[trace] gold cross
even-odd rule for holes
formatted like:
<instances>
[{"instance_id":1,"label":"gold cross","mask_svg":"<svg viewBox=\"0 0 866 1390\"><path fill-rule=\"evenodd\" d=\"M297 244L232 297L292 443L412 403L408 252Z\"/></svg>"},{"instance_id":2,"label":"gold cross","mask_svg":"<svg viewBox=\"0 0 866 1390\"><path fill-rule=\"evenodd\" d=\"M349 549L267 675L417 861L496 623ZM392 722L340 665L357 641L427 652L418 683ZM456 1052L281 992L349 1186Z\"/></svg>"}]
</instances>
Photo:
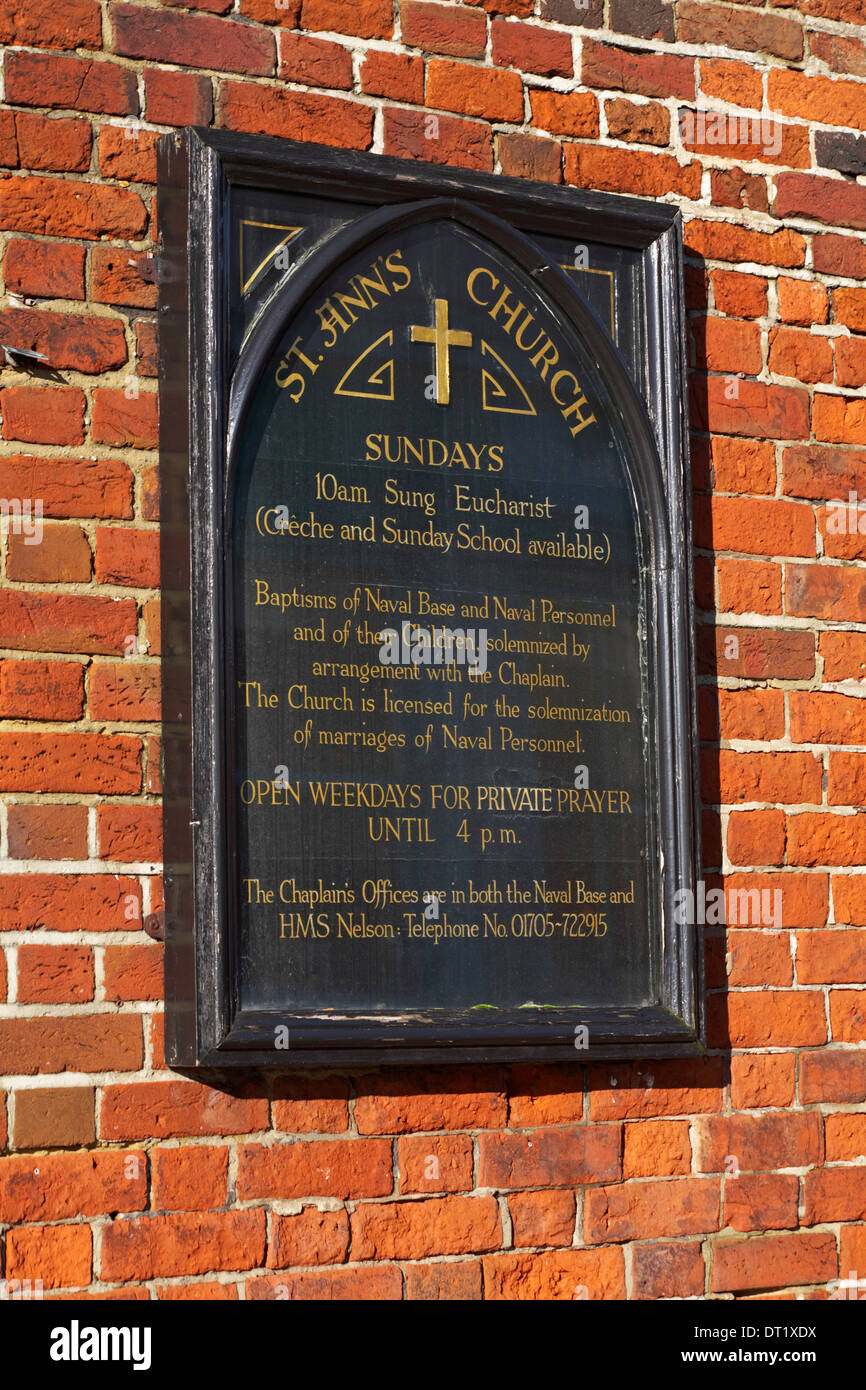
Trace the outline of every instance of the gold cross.
<instances>
[{"instance_id":1,"label":"gold cross","mask_svg":"<svg viewBox=\"0 0 866 1390\"><path fill-rule=\"evenodd\" d=\"M435 321L433 327L419 326L411 326L411 341L435 344L436 356L436 369L437 403L447 405L450 401L450 364L449 347L454 346L472 346L472 334L464 331L449 330L448 321L448 300L436 298L435 303Z\"/></svg>"}]
</instances>

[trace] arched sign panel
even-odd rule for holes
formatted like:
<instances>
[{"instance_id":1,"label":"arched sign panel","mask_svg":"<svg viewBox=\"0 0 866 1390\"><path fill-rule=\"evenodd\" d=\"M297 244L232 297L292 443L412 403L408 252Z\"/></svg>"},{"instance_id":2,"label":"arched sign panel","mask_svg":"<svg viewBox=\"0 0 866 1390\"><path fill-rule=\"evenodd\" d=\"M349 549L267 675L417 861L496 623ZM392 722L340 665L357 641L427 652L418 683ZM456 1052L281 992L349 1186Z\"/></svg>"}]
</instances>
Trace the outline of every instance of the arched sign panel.
<instances>
[{"instance_id":1,"label":"arched sign panel","mask_svg":"<svg viewBox=\"0 0 866 1390\"><path fill-rule=\"evenodd\" d=\"M685 1052L698 1046L700 1024L690 925L678 905L694 886L693 691L682 446L676 412L680 356L674 222L666 209L662 230L633 202L610 218L606 258L579 234L599 211L571 193L543 191L547 209L513 202L527 186L428 172L398 181L399 162L355 158L342 207L303 147L254 141L237 150L213 134L162 154L169 300L199 276L201 309L183 335L163 325L164 457L166 628L172 704L190 708L167 728L169 1054L178 1065L597 1057ZM188 476L192 546L188 586L177 542ZM671 343L644 371L637 361L662 328ZM188 412L171 361L173 348L189 367ZM569 213L586 261L557 232ZM188 209L205 203L214 225L197 227ZM267 204L265 168L283 175ZM317 153L348 175L346 156ZM196 361L196 341L210 344L209 361ZM191 243L188 263L179 243L184 222ZM249 196L252 150L260 187Z\"/></svg>"}]
</instances>

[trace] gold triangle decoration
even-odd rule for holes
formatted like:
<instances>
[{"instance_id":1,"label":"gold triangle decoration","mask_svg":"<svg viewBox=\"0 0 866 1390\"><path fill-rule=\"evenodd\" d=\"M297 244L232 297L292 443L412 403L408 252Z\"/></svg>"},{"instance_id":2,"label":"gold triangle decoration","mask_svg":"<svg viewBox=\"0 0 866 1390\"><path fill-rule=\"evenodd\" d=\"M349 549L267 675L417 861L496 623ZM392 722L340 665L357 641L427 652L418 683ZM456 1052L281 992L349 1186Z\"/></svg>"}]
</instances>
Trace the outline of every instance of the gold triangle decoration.
<instances>
[{"instance_id":1,"label":"gold triangle decoration","mask_svg":"<svg viewBox=\"0 0 866 1390\"><path fill-rule=\"evenodd\" d=\"M524 406L507 405L501 402L515 399L491 373L482 367L483 399L483 410L493 412L535 416L537 412L525 389L514 373L486 341L482 339L481 346L482 355L492 356L506 374L516 388L525 404Z\"/></svg>"},{"instance_id":2,"label":"gold triangle decoration","mask_svg":"<svg viewBox=\"0 0 866 1390\"><path fill-rule=\"evenodd\" d=\"M351 364L334 390L335 395L347 396L384 401L394 401L394 361L392 357L358 382L358 386L375 387L375 390L351 389L345 385L357 368L383 343L393 347L394 337L394 330L389 330L368 346Z\"/></svg>"},{"instance_id":3,"label":"gold triangle decoration","mask_svg":"<svg viewBox=\"0 0 866 1390\"><path fill-rule=\"evenodd\" d=\"M284 224L275 224L247 219L241 219L239 229L239 253L241 296L246 295L253 285L282 247L287 246L304 228L300 226L288 226ZM245 279L244 250L244 226L262 228L285 233L282 237L268 252L251 273Z\"/></svg>"}]
</instances>

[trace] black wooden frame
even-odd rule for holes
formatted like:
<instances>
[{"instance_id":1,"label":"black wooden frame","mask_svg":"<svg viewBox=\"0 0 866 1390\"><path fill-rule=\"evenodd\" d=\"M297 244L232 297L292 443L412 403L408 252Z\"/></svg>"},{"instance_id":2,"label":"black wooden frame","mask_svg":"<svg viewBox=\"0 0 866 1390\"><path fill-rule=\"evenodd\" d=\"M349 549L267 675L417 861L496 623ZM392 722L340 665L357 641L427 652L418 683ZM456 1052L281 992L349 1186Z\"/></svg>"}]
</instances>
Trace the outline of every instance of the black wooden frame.
<instances>
[{"instance_id":1,"label":"black wooden frame","mask_svg":"<svg viewBox=\"0 0 866 1390\"><path fill-rule=\"evenodd\" d=\"M701 1050L703 1025L702 961L694 924L678 922L672 907L676 890L696 890L699 838L692 556L681 217L668 205L270 139L205 130L164 137L159 148L160 290L160 443L163 615L163 733L166 914L166 1061L172 1066L293 1066L607 1059L689 1055ZM224 672L226 593L221 524L226 478L262 352L243 353L232 381L228 347L228 191L231 184L340 198L382 209L428 201L433 210L514 229L516 246L535 233L633 248L642 257L646 311L644 400L626 381L619 404L625 430L641 450L652 451L661 482L652 583L657 620L650 645L658 725L658 855L662 905L660 1002L643 1009L587 1009L480 1018L465 1010L382 1022L368 1015L322 1018L276 1013L238 1014L232 962L231 799L227 783L227 707ZM591 341L601 367L621 381L626 365L600 328ZM541 287L564 307L578 293L557 266L549 266ZM575 1024L587 1025L590 1045L575 1052ZM289 1049L274 1049L275 1028L289 1026Z\"/></svg>"}]
</instances>

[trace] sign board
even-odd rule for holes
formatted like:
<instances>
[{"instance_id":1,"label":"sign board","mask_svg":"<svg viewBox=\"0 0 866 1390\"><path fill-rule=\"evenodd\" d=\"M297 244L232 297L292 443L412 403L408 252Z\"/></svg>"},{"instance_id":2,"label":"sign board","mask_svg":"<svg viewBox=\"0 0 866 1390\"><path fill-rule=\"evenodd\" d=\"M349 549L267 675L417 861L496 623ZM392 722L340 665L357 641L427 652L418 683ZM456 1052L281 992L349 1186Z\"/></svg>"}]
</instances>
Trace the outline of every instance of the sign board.
<instances>
[{"instance_id":1,"label":"sign board","mask_svg":"<svg viewBox=\"0 0 866 1390\"><path fill-rule=\"evenodd\" d=\"M194 131L162 141L160 314L166 778L167 1058L176 1065L292 1065L657 1055L694 1051L701 1031L694 951L682 894L695 890L695 741L679 215L670 207L273 141Z\"/></svg>"}]
</instances>

